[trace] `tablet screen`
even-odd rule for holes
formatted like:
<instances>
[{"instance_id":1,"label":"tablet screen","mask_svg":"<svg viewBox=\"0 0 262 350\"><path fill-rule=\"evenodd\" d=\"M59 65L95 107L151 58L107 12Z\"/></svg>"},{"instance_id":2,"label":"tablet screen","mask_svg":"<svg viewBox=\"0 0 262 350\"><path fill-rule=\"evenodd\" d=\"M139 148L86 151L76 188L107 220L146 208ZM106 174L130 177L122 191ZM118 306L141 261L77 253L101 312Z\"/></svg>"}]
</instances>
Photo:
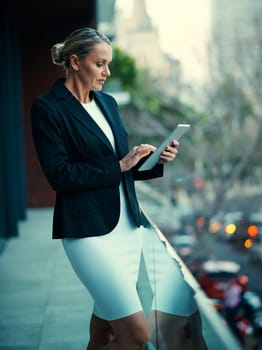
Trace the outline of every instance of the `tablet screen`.
<instances>
[{"instance_id":1,"label":"tablet screen","mask_svg":"<svg viewBox=\"0 0 262 350\"><path fill-rule=\"evenodd\" d=\"M157 150L150 155L147 159L140 167L138 170L141 171L149 170L151 169L158 163L160 155L165 148L175 139L175 140L179 140L185 132L189 129L190 125L191 124L178 124L176 128L173 131L164 141L157 149Z\"/></svg>"}]
</instances>

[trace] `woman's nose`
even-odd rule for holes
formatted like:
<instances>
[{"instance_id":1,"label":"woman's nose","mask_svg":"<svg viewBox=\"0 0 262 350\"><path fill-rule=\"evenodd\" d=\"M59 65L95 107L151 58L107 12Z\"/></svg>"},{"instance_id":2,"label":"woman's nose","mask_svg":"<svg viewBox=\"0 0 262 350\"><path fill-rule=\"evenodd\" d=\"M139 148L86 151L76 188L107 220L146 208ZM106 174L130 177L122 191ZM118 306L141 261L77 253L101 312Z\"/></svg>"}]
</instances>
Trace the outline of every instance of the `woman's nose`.
<instances>
[{"instance_id":1,"label":"woman's nose","mask_svg":"<svg viewBox=\"0 0 262 350\"><path fill-rule=\"evenodd\" d=\"M110 76L111 74L109 67L107 66L105 69L104 73L106 76Z\"/></svg>"}]
</instances>

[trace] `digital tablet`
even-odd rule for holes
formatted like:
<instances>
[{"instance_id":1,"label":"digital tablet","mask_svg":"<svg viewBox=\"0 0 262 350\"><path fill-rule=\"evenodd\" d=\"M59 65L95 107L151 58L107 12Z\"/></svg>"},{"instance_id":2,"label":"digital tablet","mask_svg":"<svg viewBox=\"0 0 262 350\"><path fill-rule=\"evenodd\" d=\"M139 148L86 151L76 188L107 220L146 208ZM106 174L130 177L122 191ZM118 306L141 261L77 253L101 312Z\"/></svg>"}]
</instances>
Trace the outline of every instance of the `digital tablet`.
<instances>
[{"instance_id":1,"label":"digital tablet","mask_svg":"<svg viewBox=\"0 0 262 350\"><path fill-rule=\"evenodd\" d=\"M153 168L158 162L160 157L160 155L165 148L169 145L171 144L172 140L179 140L185 132L189 129L190 125L191 124L178 124L176 128L173 131L164 141L147 159L139 168L138 170L141 171L149 170Z\"/></svg>"}]
</instances>

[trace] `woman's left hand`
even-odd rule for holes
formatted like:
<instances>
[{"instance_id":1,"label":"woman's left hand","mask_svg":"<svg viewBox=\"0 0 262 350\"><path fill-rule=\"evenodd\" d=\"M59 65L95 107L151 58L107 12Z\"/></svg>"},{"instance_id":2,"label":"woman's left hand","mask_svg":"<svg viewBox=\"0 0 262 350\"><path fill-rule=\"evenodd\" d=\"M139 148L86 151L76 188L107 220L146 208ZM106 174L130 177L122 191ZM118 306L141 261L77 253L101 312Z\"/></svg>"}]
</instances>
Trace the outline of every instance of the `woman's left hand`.
<instances>
[{"instance_id":1,"label":"woman's left hand","mask_svg":"<svg viewBox=\"0 0 262 350\"><path fill-rule=\"evenodd\" d=\"M162 164L173 161L175 158L178 152L179 143L177 140L173 140L169 146L167 146L165 150L161 153L160 157L159 164Z\"/></svg>"}]
</instances>

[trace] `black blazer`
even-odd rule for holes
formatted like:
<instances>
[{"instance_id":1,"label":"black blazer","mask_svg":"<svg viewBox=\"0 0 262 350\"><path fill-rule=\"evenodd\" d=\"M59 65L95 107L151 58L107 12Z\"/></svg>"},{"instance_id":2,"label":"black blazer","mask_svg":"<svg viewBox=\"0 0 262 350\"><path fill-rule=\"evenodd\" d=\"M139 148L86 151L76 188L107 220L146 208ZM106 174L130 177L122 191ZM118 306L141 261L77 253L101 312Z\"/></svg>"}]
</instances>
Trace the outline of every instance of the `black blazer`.
<instances>
[{"instance_id":1,"label":"black blazer","mask_svg":"<svg viewBox=\"0 0 262 350\"><path fill-rule=\"evenodd\" d=\"M93 92L94 98L110 125L114 134L116 146L116 153L113 149L106 136L78 101L64 85L64 79L59 79L49 91L36 98L32 104L31 115L32 134L36 150L40 163L49 183L56 192L56 200L53 221L53 238L76 237L83 237L101 235L108 233L116 226L119 219L120 209L120 202L119 185L122 180L130 212L134 222L137 226L141 225L142 216L135 193L134 180L145 179L163 176L163 165L158 165L150 171L137 172L138 165L128 172L121 173L119 162L128 152L128 137L120 117L117 104L111 96L102 92Z\"/></svg>"}]
</instances>

